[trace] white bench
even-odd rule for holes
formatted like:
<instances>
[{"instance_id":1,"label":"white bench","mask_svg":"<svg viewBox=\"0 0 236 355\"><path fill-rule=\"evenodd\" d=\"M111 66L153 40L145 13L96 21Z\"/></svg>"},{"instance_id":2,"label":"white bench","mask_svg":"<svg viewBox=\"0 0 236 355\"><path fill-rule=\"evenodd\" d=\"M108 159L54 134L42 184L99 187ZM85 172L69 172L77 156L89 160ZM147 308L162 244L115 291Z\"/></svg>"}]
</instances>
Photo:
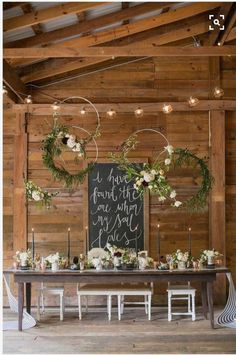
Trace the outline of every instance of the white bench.
<instances>
[{"instance_id":1,"label":"white bench","mask_svg":"<svg viewBox=\"0 0 236 355\"><path fill-rule=\"evenodd\" d=\"M124 308L124 304L131 303L141 303L145 305L145 310L148 315L148 319L151 320L151 305L152 287L143 284L133 285L128 284L128 285L124 284L104 285L101 284L97 285L86 284L81 286L78 285L77 290L78 301L79 315L79 319L82 320L82 311L81 296L107 296L107 307L108 319L110 322L111 318L112 300L112 296L117 296L118 302L118 318L120 321ZM144 296L144 302L124 302L124 296Z\"/></svg>"},{"instance_id":2,"label":"white bench","mask_svg":"<svg viewBox=\"0 0 236 355\"><path fill-rule=\"evenodd\" d=\"M38 322L40 319L40 315L45 312L44 302L44 298L45 294L59 296L60 304L60 321L63 321L64 317L65 304L64 303L64 286L46 286L42 283L41 282L41 286L38 290L37 288L38 293L37 310L37 318Z\"/></svg>"}]
</instances>

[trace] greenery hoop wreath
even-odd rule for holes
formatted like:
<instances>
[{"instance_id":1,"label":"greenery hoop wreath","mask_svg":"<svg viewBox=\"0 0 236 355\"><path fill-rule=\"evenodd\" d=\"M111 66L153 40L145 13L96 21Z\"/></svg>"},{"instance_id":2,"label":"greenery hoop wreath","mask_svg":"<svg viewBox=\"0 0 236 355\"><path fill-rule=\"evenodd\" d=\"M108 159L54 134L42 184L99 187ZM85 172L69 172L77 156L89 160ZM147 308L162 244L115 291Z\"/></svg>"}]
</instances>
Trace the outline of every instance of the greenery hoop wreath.
<instances>
[{"instance_id":1,"label":"greenery hoop wreath","mask_svg":"<svg viewBox=\"0 0 236 355\"><path fill-rule=\"evenodd\" d=\"M119 165L120 169L126 173L129 179L134 181L134 188L142 195L147 189L152 193L158 195L161 202L167 200L171 201L171 205L177 208L182 207L186 207L191 210L198 210L204 208L206 203L208 194L212 186L213 178L210 173L205 159L201 159L187 149L178 148L174 149L169 143L166 137L160 132L154 129L143 129L135 132L122 144L121 152L118 154L111 153L110 156L111 160ZM181 201L177 199L177 194L168 181L167 174L172 168L185 166L184 165L200 168L200 175L202 179L201 185L196 194L185 201ZM139 164L131 163L127 157L129 152L135 149L138 143L137 134L145 131L150 131L158 134L165 140L166 144L163 151L162 150L152 164L146 163L141 166Z\"/></svg>"},{"instance_id":2,"label":"greenery hoop wreath","mask_svg":"<svg viewBox=\"0 0 236 355\"><path fill-rule=\"evenodd\" d=\"M95 130L92 134L85 129L79 126L70 126L62 125L57 122L59 114L56 112L54 112L54 125L50 133L46 137L44 141L42 146L43 154L42 156L44 165L50 170L55 180L64 181L66 187L71 187L80 185L84 180L89 171L91 171L98 158L98 147L96 141L96 139L100 134L99 130L100 126L100 119L99 114L95 106L88 100L82 97L76 96L77 97L72 96L60 102L63 103L70 99L81 99L85 101L91 105L95 111L97 118L97 125ZM94 161L88 164L86 168L79 171L75 174L72 174L63 167L56 166L55 162L55 158L61 157L62 152L67 148L76 153L75 160L76 162L79 158L86 159L86 145L92 141L93 141L95 145L96 151L96 156ZM87 138L79 138L69 133L70 128L75 128L80 130L84 132L88 135Z\"/></svg>"}]
</instances>

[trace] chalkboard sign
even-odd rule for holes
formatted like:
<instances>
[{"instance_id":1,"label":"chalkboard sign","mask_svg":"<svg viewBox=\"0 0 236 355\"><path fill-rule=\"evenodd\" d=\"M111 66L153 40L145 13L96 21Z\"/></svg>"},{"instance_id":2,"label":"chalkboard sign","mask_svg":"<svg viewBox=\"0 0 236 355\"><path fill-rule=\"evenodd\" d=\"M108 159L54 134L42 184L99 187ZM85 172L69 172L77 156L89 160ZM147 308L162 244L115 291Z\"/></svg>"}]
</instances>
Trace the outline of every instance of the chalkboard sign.
<instances>
[{"instance_id":1,"label":"chalkboard sign","mask_svg":"<svg viewBox=\"0 0 236 355\"><path fill-rule=\"evenodd\" d=\"M111 163L97 163L92 171L88 174L88 209L89 249L97 247L104 248L107 243L121 247L127 247L142 250L148 245L145 242L145 209L143 197L140 197L133 187L133 181L129 181L123 172L119 169L117 164Z\"/></svg>"}]
</instances>

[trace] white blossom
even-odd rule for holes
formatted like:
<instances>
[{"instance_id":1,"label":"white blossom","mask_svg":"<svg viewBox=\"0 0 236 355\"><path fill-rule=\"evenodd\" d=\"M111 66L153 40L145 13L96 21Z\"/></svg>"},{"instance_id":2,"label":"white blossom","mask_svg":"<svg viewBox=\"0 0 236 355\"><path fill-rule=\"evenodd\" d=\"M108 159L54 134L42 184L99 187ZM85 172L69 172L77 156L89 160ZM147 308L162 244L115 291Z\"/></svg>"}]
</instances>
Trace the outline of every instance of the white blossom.
<instances>
[{"instance_id":1,"label":"white blossom","mask_svg":"<svg viewBox=\"0 0 236 355\"><path fill-rule=\"evenodd\" d=\"M146 172L144 170L140 172L140 176L141 174L143 177Z\"/></svg>"},{"instance_id":2,"label":"white blossom","mask_svg":"<svg viewBox=\"0 0 236 355\"><path fill-rule=\"evenodd\" d=\"M165 201L167 199L165 198L167 197L161 196L157 199L160 201Z\"/></svg>"},{"instance_id":3,"label":"white blossom","mask_svg":"<svg viewBox=\"0 0 236 355\"><path fill-rule=\"evenodd\" d=\"M36 201L40 201L41 199L41 193L38 191L34 190L32 193L32 198Z\"/></svg>"},{"instance_id":4,"label":"white blossom","mask_svg":"<svg viewBox=\"0 0 236 355\"><path fill-rule=\"evenodd\" d=\"M173 154L174 150L173 146L169 145L168 145L165 147L164 148L168 153L169 155Z\"/></svg>"},{"instance_id":5,"label":"white blossom","mask_svg":"<svg viewBox=\"0 0 236 355\"><path fill-rule=\"evenodd\" d=\"M177 207L181 206L182 204L183 203L179 201L175 201L174 206Z\"/></svg>"},{"instance_id":6,"label":"white blossom","mask_svg":"<svg viewBox=\"0 0 236 355\"><path fill-rule=\"evenodd\" d=\"M148 187L150 190L154 188L153 187L152 185L148 185Z\"/></svg>"},{"instance_id":7,"label":"white blossom","mask_svg":"<svg viewBox=\"0 0 236 355\"><path fill-rule=\"evenodd\" d=\"M149 182L153 181L155 178L155 176L153 174L145 172L144 177L144 181Z\"/></svg>"},{"instance_id":8,"label":"white blossom","mask_svg":"<svg viewBox=\"0 0 236 355\"><path fill-rule=\"evenodd\" d=\"M73 148L76 144L76 143L73 136L70 136L67 142L67 146L70 148Z\"/></svg>"},{"instance_id":9,"label":"white blossom","mask_svg":"<svg viewBox=\"0 0 236 355\"><path fill-rule=\"evenodd\" d=\"M174 199L176 196L177 195L175 190L172 190L170 194L170 198Z\"/></svg>"},{"instance_id":10,"label":"white blossom","mask_svg":"<svg viewBox=\"0 0 236 355\"><path fill-rule=\"evenodd\" d=\"M170 165L171 164L171 160L168 158L166 159L165 160L165 165Z\"/></svg>"},{"instance_id":11,"label":"white blossom","mask_svg":"<svg viewBox=\"0 0 236 355\"><path fill-rule=\"evenodd\" d=\"M75 143L74 148L73 146L72 151L76 152L80 152L81 148L81 144L78 142L79 143Z\"/></svg>"},{"instance_id":12,"label":"white blossom","mask_svg":"<svg viewBox=\"0 0 236 355\"><path fill-rule=\"evenodd\" d=\"M156 175L157 173L157 171L153 169L151 170L151 174Z\"/></svg>"}]
</instances>

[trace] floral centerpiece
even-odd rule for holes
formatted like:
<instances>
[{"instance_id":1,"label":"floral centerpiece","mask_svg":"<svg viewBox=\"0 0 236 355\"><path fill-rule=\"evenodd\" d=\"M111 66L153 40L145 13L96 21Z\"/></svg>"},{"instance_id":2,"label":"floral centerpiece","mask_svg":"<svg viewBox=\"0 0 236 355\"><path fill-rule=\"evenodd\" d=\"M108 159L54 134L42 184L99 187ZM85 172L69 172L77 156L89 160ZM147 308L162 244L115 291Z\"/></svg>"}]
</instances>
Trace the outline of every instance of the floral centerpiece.
<instances>
[{"instance_id":1,"label":"floral centerpiece","mask_svg":"<svg viewBox=\"0 0 236 355\"><path fill-rule=\"evenodd\" d=\"M183 252L179 249L177 250L172 255L172 260L174 264L179 268L177 269L185 269L187 267L187 263L189 262L191 258L189 252L187 251Z\"/></svg>"},{"instance_id":2,"label":"floral centerpiece","mask_svg":"<svg viewBox=\"0 0 236 355\"><path fill-rule=\"evenodd\" d=\"M33 201L39 206L43 206L50 207L51 202L52 198L58 194L58 192L54 193L50 193L47 191L42 190L41 188L31 181L24 181L25 185L26 197L28 201Z\"/></svg>"},{"instance_id":3,"label":"floral centerpiece","mask_svg":"<svg viewBox=\"0 0 236 355\"><path fill-rule=\"evenodd\" d=\"M67 265L67 261L65 257L61 254L57 252L58 253L52 254L51 254L44 259L45 263L46 263L46 267L51 268L53 272L54 271L57 271L59 268L64 269Z\"/></svg>"},{"instance_id":4,"label":"floral centerpiece","mask_svg":"<svg viewBox=\"0 0 236 355\"><path fill-rule=\"evenodd\" d=\"M27 251L17 251L14 257L15 261L18 264L16 265L20 265L21 268L25 269L31 267L32 267L33 262L32 258L32 254L30 249L27 249Z\"/></svg>"},{"instance_id":5,"label":"floral centerpiece","mask_svg":"<svg viewBox=\"0 0 236 355\"><path fill-rule=\"evenodd\" d=\"M211 267L214 268L215 264L215 259L221 257L222 255L217 251L213 249L211 250L205 250L201 253L199 258L199 262L203 264L207 264L207 267Z\"/></svg>"}]
</instances>

